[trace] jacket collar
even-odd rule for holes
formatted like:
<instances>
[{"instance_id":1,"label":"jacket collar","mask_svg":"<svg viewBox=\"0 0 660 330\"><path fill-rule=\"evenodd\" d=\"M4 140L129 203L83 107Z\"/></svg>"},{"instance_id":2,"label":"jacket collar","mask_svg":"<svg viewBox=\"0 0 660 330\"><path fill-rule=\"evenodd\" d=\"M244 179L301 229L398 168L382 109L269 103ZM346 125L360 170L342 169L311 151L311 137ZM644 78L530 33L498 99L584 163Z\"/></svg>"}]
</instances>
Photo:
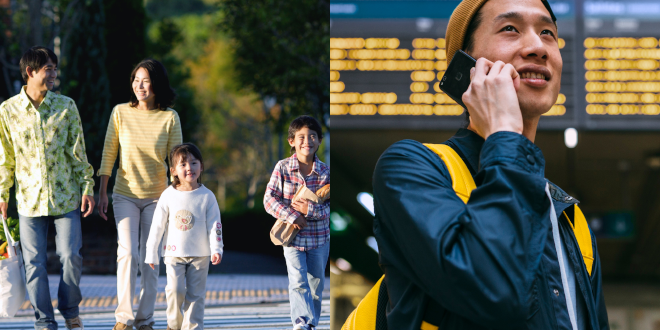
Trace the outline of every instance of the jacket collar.
<instances>
[{"instance_id":1,"label":"jacket collar","mask_svg":"<svg viewBox=\"0 0 660 330\"><path fill-rule=\"evenodd\" d=\"M448 141L458 148L459 152L467 162L470 172L475 175L479 167L480 152L485 141L481 136L470 130L461 127L454 136L449 139Z\"/></svg>"},{"instance_id":2,"label":"jacket collar","mask_svg":"<svg viewBox=\"0 0 660 330\"><path fill-rule=\"evenodd\" d=\"M479 167L480 152L485 141L481 136L470 130L461 127L454 136L447 141L457 147L463 159L467 161L466 164L474 177ZM555 209L564 209L574 204L580 203L579 201L565 192L555 184L546 179L549 184L549 188L553 201L556 205Z\"/></svg>"}]
</instances>

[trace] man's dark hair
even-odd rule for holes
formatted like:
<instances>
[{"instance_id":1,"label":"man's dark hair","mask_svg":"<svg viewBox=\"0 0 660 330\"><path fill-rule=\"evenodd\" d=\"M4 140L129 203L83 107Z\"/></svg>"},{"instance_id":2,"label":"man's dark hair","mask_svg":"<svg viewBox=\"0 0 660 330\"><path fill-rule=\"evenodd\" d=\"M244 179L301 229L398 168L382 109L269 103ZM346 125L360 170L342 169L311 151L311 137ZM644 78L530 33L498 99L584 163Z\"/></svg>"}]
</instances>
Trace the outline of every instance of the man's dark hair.
<instances>
[{"instance_id":1,"label":"man's dark hair","mask_svg":"<svg viewBox=\"0 0 660 330\"><path fill-rule=\"evenodd\" d=\"M474 15L468 26L466 30L462 49L469 54L473 50L474 46L474 34L480 25L482 20L482 16L480 10L480 8ZM463 125L466 129L470 122L469 117L470 117L469 113L466 108L464 111L465 115L465 121Z\"/></svg>"},{"instance_id":2,"label":"man's dark hair","mask_svg":"<svg viewBox=\"0 0 660 330\"><path fill-rule=\"evenodd\" d=\"M172 106L176 97L176 94L170 85L168 75L166 70L162 63L153 59L149 58L140 62L132 71L130 79L131 87L130 106L135 107L138 105L138 101L132 88L132 84L135 78L137 72L140 68L144 68L148 72L152 88L155 95L155 104L158 109L164 109Z\"/></svg>"},{"instance_id":3,"label":"man's dark hair","mask_svg":"<svg viewBox=\"0 0 660 330\"><path fill-rule=\"evenodd\" d=\"M474 34L480 25L482 20L482 16L480 10L480 8L474 15L467 28L465 34L463 45L463 50L468 53L472 52L474 45Z\"/></svg>"},{"instance_id":4,"label":"man's dark hair","mask_svg":"<svg viewBox=\"0 0 660 330\"><path fill-rule=\"evenodd\" d=\"M19 64L23 80L27 83L28 77L26 70L28 66L34 71L39 71L47 63L49 58L57 67L58 63L58 59L55 53L51 50L45 47L41 46L34 46L26 51L22 56Z\"/></svg>"},{"instance_id":5,"label":"man's dark hair","mask_svg":"<svg viewBox=\"0 0 660 330\"><path fill-rule=\"evenodd\" d=\"M175 171L172 171L179 162L184 161L188 161L188 158L191 156L198 160L200 163L203 172L204 166L202 157L201 152L197 146L192 143L184 143L174 146L172 149L169 156L170 168L170 174L173 178L172 185L175 188L181 184L180 179L176 176ZM196 181L201 184L202 172Z\"/></svg>"},{"instance_id":6,"label":"man's dark hair","mask_svg":"<svg viewBox=\"0 0 660 330\"><path fill-rule=\"evenodd\" d=\"M323 138L321 125L319 123L314 117L304 115L298 117L292 121L289 127L288 132L288 140L294 139L297 132L301 129L305 127L316 132L320 141ZM291 153L294 153L296 147L292 146L291 149Z\"/></svg>"}]
</instances>

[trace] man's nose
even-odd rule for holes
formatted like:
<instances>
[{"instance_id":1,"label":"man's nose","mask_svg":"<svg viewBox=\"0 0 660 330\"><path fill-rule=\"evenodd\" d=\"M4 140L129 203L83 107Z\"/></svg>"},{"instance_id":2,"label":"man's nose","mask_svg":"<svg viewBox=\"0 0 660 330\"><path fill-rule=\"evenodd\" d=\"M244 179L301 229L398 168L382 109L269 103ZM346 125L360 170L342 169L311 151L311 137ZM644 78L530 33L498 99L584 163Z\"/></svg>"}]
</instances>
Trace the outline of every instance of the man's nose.
<instances>
[{"instance_id":1,"label":"man's nose","mask_svg":"<svg viewBox=\"0 0 660 330\"><path fill-rule=\"evenodd\" d=\"M539 58L537 59L547 60L548 53L546 47L546 46L541 38L541 36L534 32L528 33L523 37L523 45L522 56L525 58Z\"/></svg>"}]
</instances>

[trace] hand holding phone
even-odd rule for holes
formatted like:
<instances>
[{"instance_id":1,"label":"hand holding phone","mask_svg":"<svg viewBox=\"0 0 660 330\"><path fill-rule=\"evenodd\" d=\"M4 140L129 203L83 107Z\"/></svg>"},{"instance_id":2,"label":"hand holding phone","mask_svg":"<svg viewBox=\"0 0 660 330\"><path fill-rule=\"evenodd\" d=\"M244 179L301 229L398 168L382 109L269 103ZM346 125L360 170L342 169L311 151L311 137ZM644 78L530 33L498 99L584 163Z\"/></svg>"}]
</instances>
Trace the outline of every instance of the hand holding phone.
<instances>
[{"instance_id":1,"label":"hand holding phone","mask_svg":"<svg viewBox=\"0 0 660 330\"><path fill-rule=\"evenodd\" d=\"M510 131L522 134L523 125L521 112L517 95L517 90L520 83L520 78L514 67L510 64L506 64L500 61L494 63L484 58L477 59L473 69L470 65L474 59L460 50L457 51L441 81L441 89L456 101L469 111L471 126L477 133L485 139L492 134L499 131ZM466 73L471 78L467 85L464 77ZM463 94L456 95L463 90Z\"/></svg>"}]
</instances>

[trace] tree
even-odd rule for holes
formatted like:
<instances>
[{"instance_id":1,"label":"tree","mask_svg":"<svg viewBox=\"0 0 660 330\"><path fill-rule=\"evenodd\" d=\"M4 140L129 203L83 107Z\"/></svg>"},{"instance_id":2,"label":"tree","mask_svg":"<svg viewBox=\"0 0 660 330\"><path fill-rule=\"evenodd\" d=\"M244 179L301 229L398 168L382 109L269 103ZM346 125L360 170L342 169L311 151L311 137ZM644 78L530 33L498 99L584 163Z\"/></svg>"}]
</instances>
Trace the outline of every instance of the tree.
<instances>
[{"instance_id":1,"label":"tree","mask_svg":"<svg viewBox=\"0 0 660 330\"><path fill-rule=\"evenodd\" d=\"M105 18L102 0L89 0L85 1L77 1L74 10L80 14L79 19L73 22L72 31L85 31L85 33L72 33L64 44L62 57L60 61L62 83L60 87L63 94L68 96L75 100L82 120L86 144L86 151L90 164L98 166L100 164L107 124L111 109L109 88L110 84L106 69L106 57L105 32L104 28Z\"/></svg>"},{"instance_id":2,"label":"tree","mask_svg":"<svg viewBox=\"0 0 660 330\"><path fill-rule=\"evenodd\" d=\"M219 7L223 13L219 25L233 40L234 69L237 74L236 80L240 88L253 91L265 99L273 96L283 109L282 115L275 118L279 129L294 116L310 114L318 118L327 125L329 114L329 18L329 0L304 0L288 1L266 0L220 0Z\"/></svg>"},{"instance_id":3,"label":"tree","mask_svg":"<svg viewBox=\"0 0 660 330\"><path fill-rule=\"evenodd\" d=\"M157 41L156 35L175 35L171 31L177 29L181 32L179 42L170 48L170 56L176 57L187 70L189 75L184 84L195 94L193 103L202 119L198 124L195 137L203 153L205 166L204 182L211 189L215 189L221 208L235 211L257 206L258 193L263 191L263 187L270 174L270 166L273 161L272 144L272 123L267 120L267 115L257 95L251 92L237 92L234 76L230 41L216 26L218 12L205 15L192 15L179 17L174 20L177 28L160 26L160 33L149 33Z\"/></svg>"},{"instance_id":4,"label":"tree","mask_svg":"<svg viewBox=\"0 0 660 330\"><path fill-rule=\"evenodd\" d=\"M142 0L105 0L103 4L105 15L105 42L107 46L106 59L106 66L109 82L110 102L111 106L129 101L131 90L130 74L135 65L148 56L147 51L146 28L149 22L145 12Z\"/></svg>"}]
</instances>

